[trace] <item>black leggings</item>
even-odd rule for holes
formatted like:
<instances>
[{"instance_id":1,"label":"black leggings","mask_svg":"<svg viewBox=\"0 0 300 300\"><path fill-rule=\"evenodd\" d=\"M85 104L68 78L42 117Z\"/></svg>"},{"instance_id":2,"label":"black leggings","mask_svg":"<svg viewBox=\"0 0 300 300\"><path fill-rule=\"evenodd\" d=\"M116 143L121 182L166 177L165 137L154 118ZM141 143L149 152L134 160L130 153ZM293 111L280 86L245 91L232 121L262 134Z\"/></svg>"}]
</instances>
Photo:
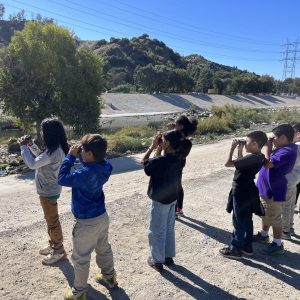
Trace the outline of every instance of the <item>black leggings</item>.
<instances>
[{"instance_id":1,"label":"black leggings","mask_svg":"<svg viewBox=\"0 0 300 300\"><path fill-rule=\"evenodd\" d=\"M182 185L182 171L179 177L178 188L178 195L177 200L176 209L182 209L183 207L183 203L184 193Z\"/></svg>"},{"instance_id":2,"label":"black leggings","mask_svg":"<svg viewBox=\"0 0 300 300\"><path fill-rule=\"evenodd\" d=\"M297 204L298 199L300 192L300 183L298 183L297 186L297 191L295 204Z\"/></svg>"}]
</instances>

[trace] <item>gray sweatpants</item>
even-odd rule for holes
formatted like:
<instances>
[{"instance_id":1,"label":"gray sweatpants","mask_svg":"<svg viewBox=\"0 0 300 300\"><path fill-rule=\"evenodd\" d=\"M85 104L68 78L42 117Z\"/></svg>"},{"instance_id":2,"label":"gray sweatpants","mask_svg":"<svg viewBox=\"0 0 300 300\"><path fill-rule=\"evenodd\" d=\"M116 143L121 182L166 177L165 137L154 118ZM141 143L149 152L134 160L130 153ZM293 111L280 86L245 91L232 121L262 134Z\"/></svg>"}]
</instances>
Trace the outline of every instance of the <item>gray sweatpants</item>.
<instances>
[{"instance_id":1,"label":"gray sweatpants","mask_svg":"<svg viewBox=\"0 0 300 300\"><path fill-rule=\"evenodd\" d=\"M73 231L73 245L72 260L74 268L75 277L73 286L78 290L83 290L88 288L87 282L89 274L89 270L91 257L91 253L95 250L96 254L96 262L101 271L102 274L109 279L114 272L114 266L112 249L108 241L109 218L107 212L97 217L89 219L76 219Z\"/></svg>"}]
</instances>

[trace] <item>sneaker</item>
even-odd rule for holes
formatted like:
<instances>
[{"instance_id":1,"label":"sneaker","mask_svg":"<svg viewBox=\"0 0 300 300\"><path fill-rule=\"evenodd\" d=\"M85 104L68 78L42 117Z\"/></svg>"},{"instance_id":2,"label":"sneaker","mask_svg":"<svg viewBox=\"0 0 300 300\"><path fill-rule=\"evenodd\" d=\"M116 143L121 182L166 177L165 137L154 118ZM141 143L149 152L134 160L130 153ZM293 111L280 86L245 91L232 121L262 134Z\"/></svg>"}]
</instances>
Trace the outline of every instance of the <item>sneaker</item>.
<instances>
[{"instance_id":1,"label":"sneaker","mask_svg":"<svg viewBox=\"0 0 300 300\"><path fill-rule=\"evenodd\" d=\"M252 256L253 254L253 250L252 246L244 246L242 250L242 253L248 255L248 256Z\"/></svg>"},{"instance_id":2,"label":"sneaker","mask_svg":"<svg viewBox=\"0 0 300 300\"><path fill-rule=\"evenodd\" d=\"M176 214L177 215L179 216L183 216L184 214L182 209L177 209Z\"/></svg>"},{"instance_id":3,"label":"sneaker","mask_svg":"<svg viewBox=\"0 0 300 300\"><path fill-rule=\"evenodd\" d=\"M42 263L46 265L50 265L54 264L59 261L62 260L63 260L67 259L67 255L66 252L60 254L56 253L57 254L52 253L48 254L42 261Z\"/></svg>"},{"instance_id":4,"label":"sneaker","mask_svg":"<svg viewBox=\"0 0 300 300\"><path fill-rule=\"evenodd\" d=\"M45 255L46 256L50 254L51 254L51 253L53 250L51 246L50 245L48 246L43 248L39 250L39 254L41 255Z\"/></svg>"},{"instance_id":5,"label":"sneaker","mask_svg":"<svg viewBox=\"0 0 300 300\"><path fill-rule=\"evenodd\" d=\"M232 250L231 247L226 247L219 250L219 251L222 256L229 258L236 259L240 259L242 256L242 252L237 249L233 248Z\"/></svg>"},{"instance_id":6,"label":"sneaker","mask_svg":"<svg viewBox=\"0 0 300 300\"><path fill-rule=\"evenodd\" d=\"M169 257L167 257L166 256L164 265L169 266L173 266L174 265L174 261L173 258Z\"/></svg>"},{"instance_id":7,"label":"sneaker","mask_svg":"<svg viewBox=\"0 0 300 300\"><path fill-rule=\"evenodd\" d=\"M289 232L282 232L281 238L285 240L291 240L291 233Z\"/></svg>"},{"instance_id":8,"label":"sneaker","mask_svg":"<svg viewBox=\"0 0 300 300\"><path fill-rule=\"evenodd\" d=\"M269 244L266 249L263 250L263 253L270 255L282 255L286 252L285 251L282 243L281 246L279 246L274 242L273 242Z\"/></svg>"},{"instance_id":9,"label":"sneaker","mask_svg":"<svg viewBox=\"0 0 300 300\"><path fill-rule=\"evenodd\" d=\"M111 277L112 278L107 278L102 274L96 274L95 278L97 283L101 284L108 288L108 289L112 289L118 286L118 283L116 279L116 273L115 271Z\"/></svg>"},{"instance_id":10,"label":"sneaker","mask_svg":"<svg viewBox=\"0 0 300 300\"><path fill-rule=\"evenodd\" d=\"M262 243L268 243L270 242L269 237L269 236L264 237L264 235L263 237L259 231L257 234L253 236L253 242Z\"/></svg>"},{"instance_id":11,"label":"sneaker","mask_svg":"<svg viewBox=\"0 0 300 300\"><path fill-rule=\"evenodd\" d=\"M148 265L154 269L159 272L163 271L163 264L161 263L155 263L151 257L149 257L147 261Z\"/></svg>"},{"instance_id":12,"label":"sneaker","mask_svg":"<svg viewBox=\"0 0 300 300\"><path fill-rule=\"evenodd\" d=\"M67 300L72 300L76 299L83 300L87 300L86 293L86 291L79 291L72 287L71 289L67 289L64 294L64 299Z\"/></svg>"}]
</instances>

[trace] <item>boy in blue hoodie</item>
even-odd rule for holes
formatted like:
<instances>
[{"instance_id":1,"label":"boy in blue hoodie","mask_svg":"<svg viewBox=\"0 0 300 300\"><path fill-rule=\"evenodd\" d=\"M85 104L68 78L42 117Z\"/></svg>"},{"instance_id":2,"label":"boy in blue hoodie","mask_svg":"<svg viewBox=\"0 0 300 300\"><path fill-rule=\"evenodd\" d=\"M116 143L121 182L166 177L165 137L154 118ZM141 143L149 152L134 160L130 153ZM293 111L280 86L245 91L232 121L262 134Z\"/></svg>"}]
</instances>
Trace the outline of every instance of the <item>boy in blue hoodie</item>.
<instances>
[{"instance_id":1,"label":"boy in blue hoodie","mask_svg":"<svg viewBox=\"0 0 300 300\"><path fill-rule=\"evenodd\" d=\"M72 212L75 218L75 222L72 233L73 237L73 249L72 258L75 276L73 287L65 292L64 299L86 299L87 282L88 278L91 254L95 249L96 255L96 262L102 273L96 275L96 281L110 288L117 286L116 275L114 268L113 254L108 239L109 218L105 206L105 197L103 191L103 186L108 180L112 171L112 166L105 158L107 147L107 141L97 134L86 134L81 141L81 145L77 145L71 146L70 150L60 169L58 177L58 183L63 186L72 187ZM82 162L82 167L77 169L73 172L70 171L79 153L79 157Z\"/></svg>"}]
</instances>

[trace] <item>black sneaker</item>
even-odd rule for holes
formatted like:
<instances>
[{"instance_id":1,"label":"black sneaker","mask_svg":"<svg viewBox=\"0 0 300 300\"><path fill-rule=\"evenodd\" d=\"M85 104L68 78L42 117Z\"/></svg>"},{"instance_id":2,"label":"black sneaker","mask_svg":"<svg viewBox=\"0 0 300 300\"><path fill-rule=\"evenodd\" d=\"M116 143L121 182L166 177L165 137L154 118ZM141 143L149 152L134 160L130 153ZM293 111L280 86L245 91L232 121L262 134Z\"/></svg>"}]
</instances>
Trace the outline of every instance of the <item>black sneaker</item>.
<instances>
[{"instance_id":1,"label":"black sneaker","mask_svg":"<svg viewBox=\"0 0 300 300\"><path fill-rule=\"evenodd\" d=\"M163 264L161 263L156 263L153 261L151 257L149 257L147 261L148 265L154 269L159 272L163 271Z\"/></svg>"},{"instance_id":2,"label":"black sneaker","mask_svg":"<svg viewBox=\"0 0 300 300\"><path fill-rule=\"evenodd\" d=\"M242 256L242 254L240 250L236 249L231 249L230 247L226 247L219 250L219 251L222 256L229 258L236 259L240 259Z\"/></svg>"},{"instance_id":3,"label":"black sneaker","mask_svg":"<svg viewBox=\"0 0 300 300\"><path fill-rule=\"evenodd\" d=\"M268 244L270 241L269 236L264 237L264 235L263 237L259 231L257 234L253 236L253 242L261 243L266 244Z\"/></svg>"},{"instance_id":4,"label":"black sneaker","mask_svg":"<svg viewBox=\"0 0 300 300\"><path fill-rule=\"evenodd\" d=\"M174 261L173 258L169 257L167 257L166 256L164 265L169 266L173 266L174 265Z\"/></svg>"},{"instance_id":5,"label":"black sneaker","mask_svg":"<svg viewBox=\"0 0 300 300\"><path fill-rule=\"evenodd\" d=\"M266 254L273 256L282 255L286 252L285 251L282 243L279 247L275 242L273 242L271 243L267 246L267 248L262 251L265 255Z\"/></svg>"},{"instance_id":6,"label":"black sneaker","mask_svg":"<svg viewBox=\"0 0 300 300\"><path fill-rule=\"evenodd\" d=\"M252 256L253 254L253 250L252 246L244 246L242 250L242 253L247 255Z\"/></svg>"},{"instance_id":7,"label":"black sneaker","mask_svg":"<svg viewBox=\"0 0 300 300\"><path fill-rule=\"evenodd\" d=\"M281 237L282 239L287 240L291 240L292 238L291 237L291 233L289 232L284 232L283 230Z\"/></svg>"}]
</instances>

